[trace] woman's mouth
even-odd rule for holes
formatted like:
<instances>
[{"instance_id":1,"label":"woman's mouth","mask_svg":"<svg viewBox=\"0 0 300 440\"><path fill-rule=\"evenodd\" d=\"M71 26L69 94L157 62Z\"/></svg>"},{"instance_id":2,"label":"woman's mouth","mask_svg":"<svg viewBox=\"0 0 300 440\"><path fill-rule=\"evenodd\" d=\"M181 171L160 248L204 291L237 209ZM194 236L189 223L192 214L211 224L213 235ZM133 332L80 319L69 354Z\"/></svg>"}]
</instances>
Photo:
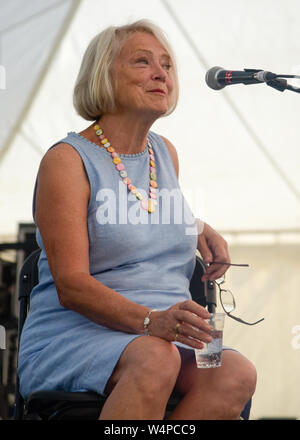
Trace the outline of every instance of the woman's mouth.
<instances>
[{"instance_id":1,"label":"woman's mouth","mask_svg":"<svg viewBox=\"0 0 300 440\"><path fill-rule=\"evenodd\" d=\"M153 89L149 91L151 93L155 93L163 95L166 95L166 92L164 90L160 89Z\"/></svg>"}]
</instances>

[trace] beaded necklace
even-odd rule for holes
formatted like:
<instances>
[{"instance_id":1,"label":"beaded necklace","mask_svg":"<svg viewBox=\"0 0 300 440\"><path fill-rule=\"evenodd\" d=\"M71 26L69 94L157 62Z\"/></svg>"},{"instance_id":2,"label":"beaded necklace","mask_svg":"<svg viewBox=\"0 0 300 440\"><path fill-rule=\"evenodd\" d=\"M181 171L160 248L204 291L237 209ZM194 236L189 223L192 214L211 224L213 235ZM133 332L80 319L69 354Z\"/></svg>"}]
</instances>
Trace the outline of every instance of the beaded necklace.
<instances>
[{"instance_id":1,"label":"beaded necklace","mask_svg":"<svg viewBox=\"0 0 300 440\"><path fill-rule=\"evenodd\" d=\"M135 195L138 200L140 201L142 208L146 210L150 213L155 212L155 206L157 203L157 195L158 185L156 181L157 177L156 178L155 161L154 152L151 146L149 139L147 139L147 144L150 162L149 163L150 184L149 185L149 195L148 199L143 198L142 194L138 191L136 187L132 184L131 180L128 176L124 166L119 155L111 145L98 124L95 124L94 128L96 135L99 137L101 145L104 148L111 154L112 161L121 178L123 182L127 187L130 192Z\"/></svg>"}]
</instances>

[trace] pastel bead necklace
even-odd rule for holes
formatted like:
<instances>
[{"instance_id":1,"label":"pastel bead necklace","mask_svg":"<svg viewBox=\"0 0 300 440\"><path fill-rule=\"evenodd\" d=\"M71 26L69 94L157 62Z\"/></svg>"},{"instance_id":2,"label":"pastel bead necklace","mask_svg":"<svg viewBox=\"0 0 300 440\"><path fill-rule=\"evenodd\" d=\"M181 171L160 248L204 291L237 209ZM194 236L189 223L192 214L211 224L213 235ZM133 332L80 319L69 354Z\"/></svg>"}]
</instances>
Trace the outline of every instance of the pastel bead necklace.
<instances>
[{"instance_id":1,"label":"pastel bead necklace","mask_svg":"<svg viewBox=\"0 0 300 440\"><path fill-rule=\"evenodd\" d=\"M147 144L149 156L149 172L150 178L149 191L149 195L148 199L144 199L142 195L133 184L131 180L128 176L124 166L119 155L111 145L98 124L95 124L94 128L96 135L99 137L101 146L107 150L111 155L113 163L121 178L123 182L127 187L130 192L135 195L138 200L140 201L142 208L146 210L150 213L155 212L155 206L157 203L157 193L158 187L155 167L156 167L155 161L154 152L151 146L149 139L147 139Z\"/></svg>"}]
</instances>

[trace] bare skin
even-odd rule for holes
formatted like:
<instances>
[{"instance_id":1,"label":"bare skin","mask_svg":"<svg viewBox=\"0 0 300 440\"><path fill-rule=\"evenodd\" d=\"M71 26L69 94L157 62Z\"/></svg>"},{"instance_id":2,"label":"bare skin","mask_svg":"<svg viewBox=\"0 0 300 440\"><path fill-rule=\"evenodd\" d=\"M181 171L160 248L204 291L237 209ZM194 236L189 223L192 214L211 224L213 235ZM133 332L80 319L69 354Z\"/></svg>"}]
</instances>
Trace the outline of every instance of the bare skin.
<instances>
[{"instance_id":1,"label":"bare skin","mask_svg":"<svg viewBox=\"0 0 300 440\"><path fill-rule=\"evenodd\" d=\"M254 366L243 356L237 352L229 350L224 351L222 357L222 366L214 369L197 369L193 350L177 348L172 344L162 344L163 340L153 337L139 337L130 344L123 354L106 388L110 395L105 404L100 415L100 419L163 419L167 402L173 388L183 396L180 402L169 418L171 420L232 420L239 419L241 411L254 392L256 384L256 372Z\"/></svg>"},{"instance_id":2,"label":"bare skin","mask_svg":"<svg viewBox=\"0 0 300 440\"><path fill-rule=\"evenodd\" d=\"M89 183L80 157L76 151L67 144L59 144L48 152L41 161L37 191L36 220L42 236L50 267L62 305L84 315L96 323L118 330L140 335L125 348L107 384L106 391L110 393L99 418L106 419L163 419L167 400L175 387L184 397L170 418L185 419L222 418L235 419L255 390L256 374L253 365L240 354L232 351L224 351L223 366L213 371L197 370L193 350L180 350L173 344L176 324L181 323L177 340L192 348L202 348L203 343L210 340L209 327L205 320L208 316L207 310L191 300L178 303L166 310L151 313L150 336L143 336L143 321L150 308L130 301L115 291L97 281L89 272L89 240L87 228L87 211L90 195ZM154 36L138 31L127 39L115 62L114 74L117 79L116 97L117 107L116 112L101 116L101 127L118 153L134 154L144 150L148 131L155 120L164 114L169 108L173 90L172 68L168 54ZM230 261L227 244L223 238L207 224L198 239L198 247L205 261ZM210 279L218 278L227 270L227 266L212 264L207 275ZM165 138L177 174L179 166L175 147ZM99 142L92 125L80 134L95 143Z\"/></svg>"}]
</instances>

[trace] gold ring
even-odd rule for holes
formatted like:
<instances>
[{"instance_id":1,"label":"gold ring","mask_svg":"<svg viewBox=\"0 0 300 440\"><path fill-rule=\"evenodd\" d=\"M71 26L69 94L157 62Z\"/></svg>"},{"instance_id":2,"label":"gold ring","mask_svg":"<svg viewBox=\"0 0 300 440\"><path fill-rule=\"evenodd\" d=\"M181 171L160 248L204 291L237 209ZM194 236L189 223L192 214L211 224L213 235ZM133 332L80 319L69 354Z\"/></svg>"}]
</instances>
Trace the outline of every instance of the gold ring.
<instances>
[{"instance_id":1,"label":"gold ring","mask_svg":"<svg viewBox=\"0 0 300 440\"><path fill-rule=\"evenodd\" d=\"M177 323L175 327L176 336L179 332L179 329L181 325L180 323Z\"/></svg>"}]
</instances>

